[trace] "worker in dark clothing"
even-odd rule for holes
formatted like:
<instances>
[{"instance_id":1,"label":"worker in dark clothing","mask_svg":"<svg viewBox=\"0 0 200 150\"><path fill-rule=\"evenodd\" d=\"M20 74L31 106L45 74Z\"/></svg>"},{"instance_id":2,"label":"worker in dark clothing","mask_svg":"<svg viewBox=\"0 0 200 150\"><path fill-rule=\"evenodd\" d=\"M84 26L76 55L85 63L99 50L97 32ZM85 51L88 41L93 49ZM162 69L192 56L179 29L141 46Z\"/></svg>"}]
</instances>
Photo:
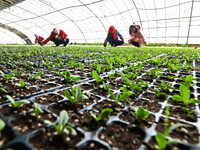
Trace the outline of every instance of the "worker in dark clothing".
<instances>
[{"instance_id":1,"label":"worker in dark clothing","mask_svg":"<svg viewBox=\"0 0 200 150\"><path fill-rule=\"evenodd\" d=\"M103 45L104 45L105 48L107 44L108 41L111 45L112 46L116 47L117 46L125 44L124 43L124 39L120 33L119 34L118 30L116 30L114 26L110 26L108 32L107 38L105 40ZM119 36L121 40L118 40L118 36Z\"/></svg>"}]
</instances>

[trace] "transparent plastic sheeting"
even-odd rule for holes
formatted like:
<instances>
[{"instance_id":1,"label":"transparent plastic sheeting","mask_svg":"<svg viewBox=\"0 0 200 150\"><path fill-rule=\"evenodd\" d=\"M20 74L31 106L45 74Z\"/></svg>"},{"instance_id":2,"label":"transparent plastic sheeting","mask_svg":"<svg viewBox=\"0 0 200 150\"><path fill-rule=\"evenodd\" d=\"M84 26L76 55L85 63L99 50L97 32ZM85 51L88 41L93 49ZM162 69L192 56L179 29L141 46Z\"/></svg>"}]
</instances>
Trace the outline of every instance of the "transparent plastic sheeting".
<instances>
[{"instance_id":1,"label":"transparent plastic sheeting","mask_svg":"<svg viewBox=\"0 0 200 150\"><path fill-rule=\"evenodd\" d=\"M54 27L64 30L69 36L71 42L84 43L103 42L107 34L107 31L110 25L114 25L124 37L126 43L129 37L128 30L130 25L134 22L142 26L142 32L145 36L148 43L167 43L184 44L182 43L196 44L200 44L200 32L199 28L200 22L200 14L199 10L200 6L200 0L126 0L69 0L65 1L51 0L26 0L24 1L4 10L0 11L0 22L19 30L30 38L34 43L34 34L37 34L47 38ZM13 37L13 44L16 40ZM0 34L1 39L4 34Z\"/></svg>"},{"instance_id":2,"label":"transparent plastic sheeting","mask_svg":"<svg viewBox=\"0 0 200 150\"><path fill-rule=\"evenodd\" d=\"M20 38L20 37L13 33L7 30L0 28L0 44L16 44L20 43L25 44L25 41Z\"/></svg>"}]
</instances>

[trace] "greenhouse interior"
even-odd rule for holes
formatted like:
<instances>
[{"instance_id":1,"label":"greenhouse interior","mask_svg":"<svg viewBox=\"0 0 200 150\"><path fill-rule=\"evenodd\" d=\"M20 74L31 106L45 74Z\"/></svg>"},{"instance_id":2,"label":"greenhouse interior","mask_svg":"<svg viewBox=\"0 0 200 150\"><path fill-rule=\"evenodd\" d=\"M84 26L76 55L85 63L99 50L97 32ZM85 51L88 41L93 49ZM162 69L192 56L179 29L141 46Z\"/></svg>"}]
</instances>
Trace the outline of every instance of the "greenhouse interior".
<instances>
[{"instance_id":1,"label":"greenhouse interior","mask_svg":"<svg viewBox=\"0 0 200 150\"><path fill-rule=\"evenodd\" d=\"M200 43L200 0L64 0L0 0L0 150L137 150L200 150Z\"/></svg>"}]
</instances>

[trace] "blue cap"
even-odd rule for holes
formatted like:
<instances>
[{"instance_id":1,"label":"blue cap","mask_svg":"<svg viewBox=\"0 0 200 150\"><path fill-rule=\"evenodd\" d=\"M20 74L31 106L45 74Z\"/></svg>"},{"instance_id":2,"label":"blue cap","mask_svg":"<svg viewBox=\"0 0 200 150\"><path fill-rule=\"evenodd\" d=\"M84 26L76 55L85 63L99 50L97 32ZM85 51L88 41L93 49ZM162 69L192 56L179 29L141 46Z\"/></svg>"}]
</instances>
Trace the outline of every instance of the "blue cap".
<instances>
[{"instance_id":1,"label":"blue cap","mask_svg":"<svg viewBox=\"0 0 200 150\"><path fill-rule=\"evenodd\" d=\"M135 22L133 22L133 24L134 26Z\"/></svg>"}]
</instances>

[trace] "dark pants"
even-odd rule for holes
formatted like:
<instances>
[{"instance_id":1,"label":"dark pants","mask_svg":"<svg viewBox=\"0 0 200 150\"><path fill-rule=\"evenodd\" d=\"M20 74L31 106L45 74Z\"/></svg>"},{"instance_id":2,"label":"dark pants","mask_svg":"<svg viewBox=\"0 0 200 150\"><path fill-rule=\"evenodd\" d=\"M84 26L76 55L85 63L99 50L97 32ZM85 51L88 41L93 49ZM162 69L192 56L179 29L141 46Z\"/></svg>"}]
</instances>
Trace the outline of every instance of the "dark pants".
<instances>
[{"instance_id":1,"label":"dark pants","mask_svg":"<svg viewBox=\"0 0 200 150\"><path fill-rule=\"evenodd\" d=\"M141 45L137 42L132 42L133 45L137 47L141 47Z\"/></svg>"},{"instance_id":2,"label":"dark pants","mask_svg":"<svg viewBox=\"0 0 200 150\"><path fill-rule=\"evenodd\" d=\"M63 44L63 46L66 46L68 44L69 40L69 39L68 37L65 41L63 40L61 41L55 38L52 39L52 40L55 44L56 46L60 46L58 45Z\"/></svg>"},{"instance_id":3,"label":"dark pants","mask_svg":"<svg viewBox=\"0 0 200 150\"><path fill-rule=\"evenodd\" d=\"M108 42L112 45L111 46L117 47L115 46L123 45L125 43L122 41L118 40L113 40L112 42Z\"/></svg>"}]
</instances>

